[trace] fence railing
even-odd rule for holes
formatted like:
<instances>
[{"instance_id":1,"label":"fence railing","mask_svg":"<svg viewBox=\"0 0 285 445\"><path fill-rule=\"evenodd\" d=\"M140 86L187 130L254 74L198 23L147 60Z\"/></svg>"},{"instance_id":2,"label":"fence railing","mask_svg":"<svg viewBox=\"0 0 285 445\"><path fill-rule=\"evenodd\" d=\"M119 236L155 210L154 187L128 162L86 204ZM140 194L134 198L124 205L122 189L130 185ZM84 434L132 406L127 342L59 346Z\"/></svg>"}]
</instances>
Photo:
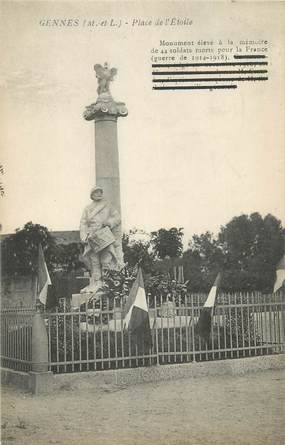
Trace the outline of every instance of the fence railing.
<instances>
[{"instance_id":1,"label":"fence railing","mask_svg":"<svg viewBox=\"0 0 285 445\"><path fill-rule=\"evenodd\" d=\"M46 314L47 318L49 345L50 369L56 372L67 372L110 369L172 363L244 357L284 352L284 316L285 304L280 295L240 294L223 294L218 297L212 323L210 339L206 341L198 335L196 325L207 295L196 295L157 297L149 299L149 311L151 331L151 339L142 332L136 335L132 335L124 329L122 301L112 302L103 299L98 302L84 303L77 311L65 305L53 313Z\"/></svg>"},{"instance_id":2,"label":"fence railing","mask_svg":"<svg viewBox=\"0 0 285 445\"><path fill-rule=\"evenodd\" d=\"M32 368L32 321L35 310L32 308L15 308L5 309L1 308L1 365L5 367L21 371L30 371Z\"/></svg>"},{"instance_id":3,"label":"fence railing","mask_svg":"<svg viewBox=\"0 0 285 445\"><path fill-rule=\"evenodd\" d=\"M124 329L123 312L124 302L105 300L86 302L76 309L65 303L55 311L43 313L48 337L49 369L56 373L123 368L173 363L257 356L284 352L285 303L283 294L265 295L257 293L220 294L217 299L211 327L211 336L206 340L198 335L196 326L207 295L197 294L181 296L177 295L149 298L148 302L151 333L150 337L143 331L133 335ZM2 309L1 316L2 322L1 353L2 365L18 370L29 371L32 365L31 347L32 337L32 318L35 311L31 309Z\"/></svg>"}]
</instances>

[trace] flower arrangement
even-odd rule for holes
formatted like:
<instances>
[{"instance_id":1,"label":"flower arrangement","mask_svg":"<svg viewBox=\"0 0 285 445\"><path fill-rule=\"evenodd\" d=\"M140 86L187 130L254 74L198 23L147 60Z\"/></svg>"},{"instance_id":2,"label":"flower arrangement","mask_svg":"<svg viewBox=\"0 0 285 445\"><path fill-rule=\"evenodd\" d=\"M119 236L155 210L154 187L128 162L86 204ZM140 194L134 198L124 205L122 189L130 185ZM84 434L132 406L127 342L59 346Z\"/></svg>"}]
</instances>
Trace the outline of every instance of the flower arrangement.
<instances>
[{"instance_id":1,"label":"flower arrangement","mask_svg":"<svg viewBox=\"0 0 285 445\"><path fill-rule=\"evenodd\" d=\"M103 278L103 284L100 290L103 296L103 300L108 301L109 307L116 305L117 302L125 301L130 292L132 285L136 278L138 270L138 265L132 267L127 264L121 271L109 270L106 272ZM162 298L164 301L169 294L177 301L185 296L187 291L187 282L183 283L179 283L178 281L171 278L169 273L163 272L159 272L154 275L146 274L144 276L144 281L146 294L147 294L150 306L152 306L154 301L154 297Z\"/></svg>"},{"instance_id":2,"label":"flower arrangement","mask_svg":"<svg viewBox=\"0 0 285 445\"><path fill-rule=\"evenodd\" d=\"M109 302L112 303L116 300L120 300L124 299L128 296L133 283L136 277L137 273L137 266L131 267L127 264L121 271L111 270L107 270L104 275L103 280L103 284L100 290L105 298L109 299Z\"/></svg>"}]
</instances>

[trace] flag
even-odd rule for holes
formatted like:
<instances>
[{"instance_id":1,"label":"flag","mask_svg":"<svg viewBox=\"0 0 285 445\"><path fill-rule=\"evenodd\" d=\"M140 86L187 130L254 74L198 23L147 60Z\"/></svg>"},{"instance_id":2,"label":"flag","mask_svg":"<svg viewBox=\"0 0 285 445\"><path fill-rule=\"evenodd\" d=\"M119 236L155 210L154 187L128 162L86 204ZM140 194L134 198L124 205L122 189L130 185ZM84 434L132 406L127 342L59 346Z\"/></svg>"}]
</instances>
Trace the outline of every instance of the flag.
<instances>
[{"instance_id":1,"label":"flag","mask_svg":"<svg viewBox=\"0 0 285 445\"><path fill-rule=\"evenodd\" d=\"M151 343L151 335L149 315L144 286L143 278L141 268L139 268L137 276L135 281L133 284L125 306L124 313L124 326L133 336L136 342L142 343L140 342L147 343L150 347Z\"/></svg>"},{"instance_id":2,"label":"flag","mask_svg":"<svg viewBox=\"0 0 285 445\"><path fill-rule=\"evenodd\" d=\"M217 292L220 282L221 278L221 274L219 273L216 278L214 283L209 293L206 301L201 311L199 319L196 326L198 333L204 340L208 341L210 337L211 329L211 325L214 308Z\"/></svg>"},{"instance_id":3,"label":"flag","mask_svg":"<svg viewBox=\"0 0 285 445\"><path fill-rule=\"evenodd\" d=\"M285 279L285 254L284 254L279 262L276 267L276 278L274 286L273 293L274 293L280 289L284 283Z\"/></svg>"},{"instance_id":4,"label":"flag","mask_svg":"<svg viewBox=\"0 0 285 445\"><path fill-rule=\"evenodd\" d=\"M41 302L41 303L46 304L48 286L52 284L50 278L49 274L45 260L43 250L41 244L39 245L38 260L38 297Z\"/></svg>"}]
</instances>

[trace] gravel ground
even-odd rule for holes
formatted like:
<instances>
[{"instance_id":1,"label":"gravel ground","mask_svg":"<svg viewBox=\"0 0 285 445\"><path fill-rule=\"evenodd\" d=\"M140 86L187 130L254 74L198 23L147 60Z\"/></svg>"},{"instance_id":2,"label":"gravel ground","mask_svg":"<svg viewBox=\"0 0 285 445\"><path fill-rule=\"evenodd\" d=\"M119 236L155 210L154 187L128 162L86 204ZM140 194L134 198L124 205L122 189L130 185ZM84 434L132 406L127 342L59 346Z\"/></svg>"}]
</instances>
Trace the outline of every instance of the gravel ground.
<instances>
[{"instance_id":1,"label":"gravel ground","mask_svg":"<svg viewBox=\"0 0 285 445\"><path fill-rule=\"evenodd\" d=\"M285 373L281 371L266 371L238 377L224 376L197 378L155 383L149 383L126 387L112 387L108 386L90 391L63 389L58 393L46 396L34 397L28 393L17 391L11 387L2 387L2 444L29 445L46 445L50 444L71 445L146 445L150 444L183 445L216 445L261 445L265 444L280 445L285 443L285 429L284 425L285 409Z\"/></svg>"}]
</instances>

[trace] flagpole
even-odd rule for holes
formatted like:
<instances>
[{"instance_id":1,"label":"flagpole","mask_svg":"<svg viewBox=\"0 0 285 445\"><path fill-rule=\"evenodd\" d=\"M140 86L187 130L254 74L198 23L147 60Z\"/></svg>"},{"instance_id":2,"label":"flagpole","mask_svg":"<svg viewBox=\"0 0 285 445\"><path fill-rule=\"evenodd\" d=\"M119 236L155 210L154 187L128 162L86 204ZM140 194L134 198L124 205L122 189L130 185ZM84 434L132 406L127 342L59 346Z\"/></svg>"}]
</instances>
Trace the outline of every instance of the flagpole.
<instances>
[{"instance_id":1,"label":"flagpole","mask_svg":"<svg viewBox=\"0 0 285 445\"><path fill-rule=\"evenodd\" d=\"M47 373L49 364L48 341L47 331L45 323L41 309L41 303L39 299L39 277L40 243L38 249L38 262L36 274L36 278L35 285L36 293L35 310L33 314L32 321L32 336L31 340L32 360L32 374L36 380L37 373Z\"/></svg>"},{"instance_id":2,"label":"flagpole","mask_svg":"<svg viewBox=\"0 0 285 445\"><path fill-rule=\"evenodd\" d=\"M193 355L193 362L196 362L195 353L195 330L194 315L194 311L193 296L194 295L190 294L191 300L191 313L192 311L190 322L191 331L190 331L192 335L192 339Z\"/></svg>"},{"instance_id":3,"label":"flagpole","mask_svg":"<svg viewBox=\"0 0 285 445\"><path fill-rule=\"evenodd\" d=\"M39 310L39 277L39 267L40 249L40 244L39 242L38 249L38 258L37 265L36 282L36 294L35 307L38 312Z\"/></svg>"},{"instance_id":4,"label":"flagpole","mask_svg":"<svg viewBox=\"0 0 285 445\"><path fill-rule=\"evenodd\" d=\"M35 302L35 306L37 309L38 295L38 289L39 291L38 287L39 287L38 283L39 285L38 276L36 273L35 280L35 300L34 304Z\"/></svg>"},{"instance_id":5,"label":"flagpole","mask_svg":"<svg viewBox=\"0 0 285 445\"><path fill-rule=\"evenodd\" d=\"M155 313L154 326L152 327L155 327L156 346L156 355L157 365L160 365L159 360L159 354L158 337L158 332L156 320L157 318L157 297L155 294Z\"/></svg>"}]
</instances>

